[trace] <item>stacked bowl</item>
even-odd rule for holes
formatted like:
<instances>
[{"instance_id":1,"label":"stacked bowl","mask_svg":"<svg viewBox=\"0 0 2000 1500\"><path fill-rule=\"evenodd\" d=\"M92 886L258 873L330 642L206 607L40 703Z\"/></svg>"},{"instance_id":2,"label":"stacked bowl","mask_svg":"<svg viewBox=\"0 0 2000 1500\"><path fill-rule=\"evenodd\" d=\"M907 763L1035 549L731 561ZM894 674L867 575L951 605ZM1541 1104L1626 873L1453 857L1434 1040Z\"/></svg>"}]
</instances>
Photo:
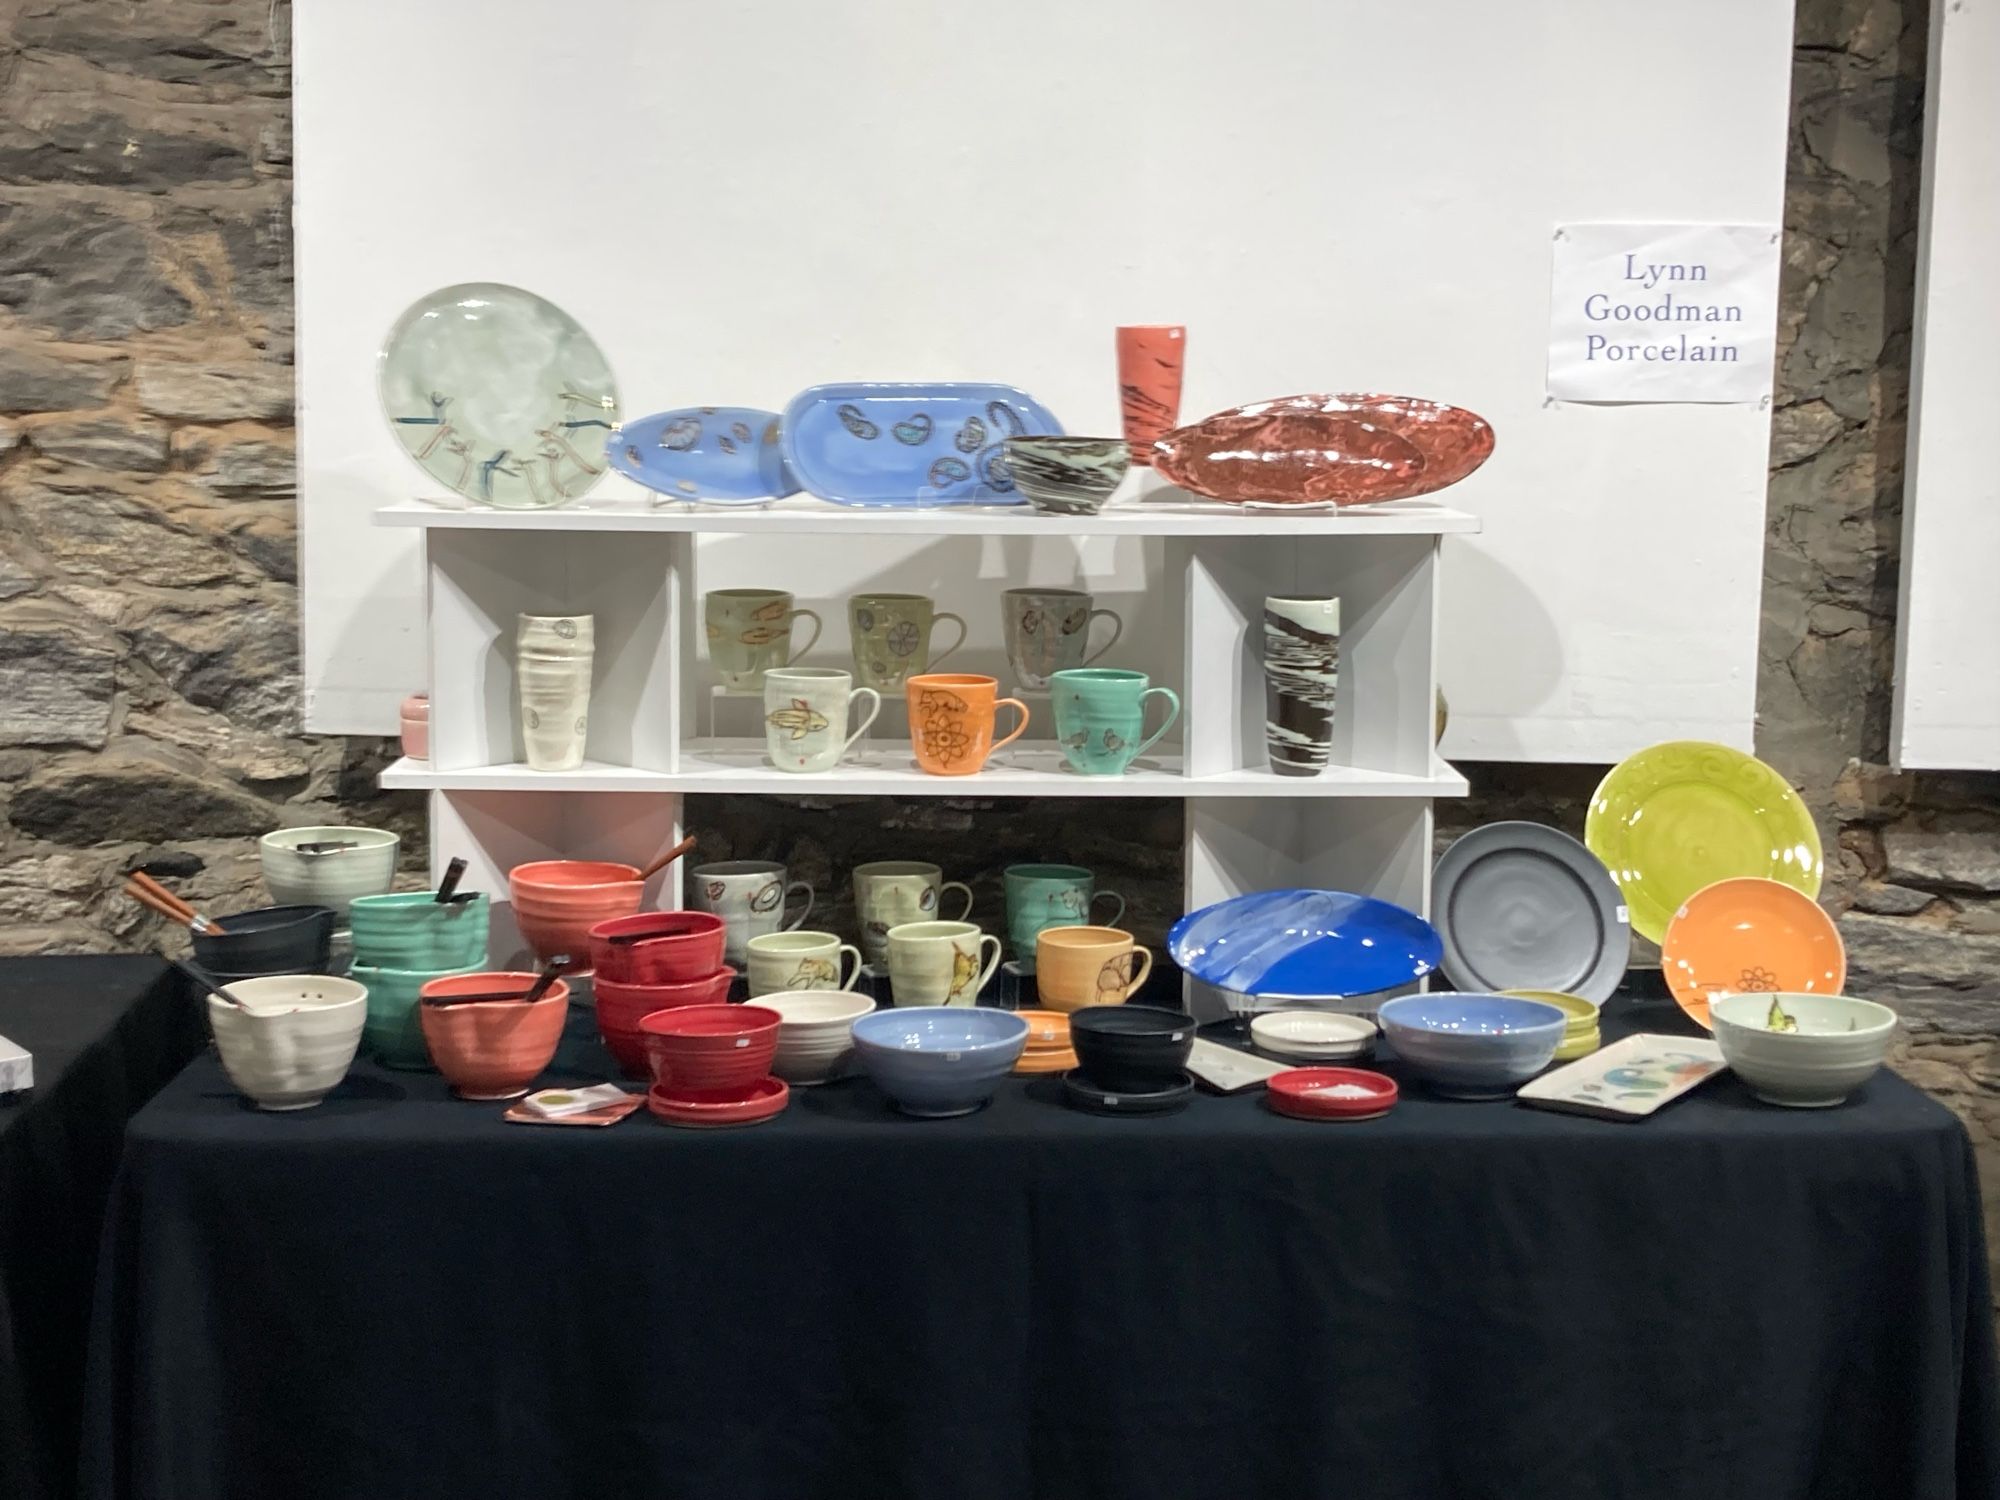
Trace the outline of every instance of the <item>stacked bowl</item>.
<instances>
[{"instance_id":1,"label":"stacked bowl","mask_svg":"<svg viewBox=\"0 0 2000 1500\"><path fill-rule=\"evenodd\" d=\"M569 860L529 862L515 867L509 874L510 895L517 927L538 958L545 963L559 956L568 956L572 970L584 967L590 947L590 929L601 923L638 912L644 889L638 867L616 862Z\"/></svg>"},{"instance_id":2,"label":"stacked bowl","mask_svg":"<svg viewBox=\"0 0 2000 1500\"><path fill-rule=\"evenodd\" d=\"M1448 1098L1481 1100L1505 1098L1549 1065L1570 1021L1563 1010L1541 1001L1498 995L1443 992L1410 996L1385 1002L1377 1009L1378 1024L1395 1053L1437 1093Z\"/></svg>"},{"instance_id":3,"label":"stacked bowl","mask_svg":"<svg viewBox=\"0 0 2000 1500\"><path fill-rule=\"evenodd\" d=\"M1013 1070L1018 1075L1033 1075L1068 1072L1078 1066L1078 1059L1071 1044L1069 1015L1052 1010L1028 1009L1015 1012L1030 1025L1023 1052Z\"/></svg>"},{"instance_id":4,"label":"stacked bowl","mask_svg":"<svg viewBox=\"0 0 2000 1500\"><path fill-rule=\"evenodd\" d=\"M1725 1060L1758 1098L1768 1103L1801 1108L1823 1108L1839 1105L1880 1068L1899 1018L1889 1007L1858 998L1810 993L1743 993L1714 999L1709 1007L1715 1038Z\"/></svg>"},{"instance_id":5,"label":"stacked bowl","mask_svg":"<svg viewBox=\"0 0 2000 1500\"><path fill-rule=\"evenodd\" d=\"M944 1118L971 1114L985 1106L1024 1052L1030 1026L1018 1013L968 1006L919 1006L877 1011L860 1017L851 1025L856 1054L867 1074L900 1111L922 1118Z\"/></svg>"},{"instance_id":6,"label":"stacked bowl","mask_svg":"<svg viewBox=\"0 0 2000 1500\"><path fill-rule=\"evenodd\" d=\"M215 919L215 929L191 934L194 956L203 967L224 983L261 976L323 974L329 967L336 914L331 908L313 905L288 905L259 908Z\"/></svg>"},{"instance_id":7,"label":"stacked bowl","mask_svg":"<svg viewBox=\"0 0 2000 1500\"><path fill-rule=\"evenodd\" d=\"M722 962L727 928L720 917L696 911L671 911L621 916L596 923L586 931L586 948L592 968L597 1021L602 1038L626 1076L644 1077L648 1069L648 1047L639 1023L655 1012L694 1006L724 1005L737 972Z\"/></svg>"},{"instance_id":8,"label":"stacked bowl","mask_svg":"<svg viewBox=\"0 0 2000 1500\"><path fill-rule=\"evenodd\" d=\"M782 1018L778 1011L758 1005L689 1005L644 1016L640 1026L654 1081L647 1100L649 1110L667 1123L694 1128L748 1125L768 1120L784 1110L790 1097L787 1083L771 1074Z\"/></svg>"},{"instance_id":9,"label":"stacked bowl","mask_svg":"<svg viewBox=\"0 0 2000 1500\"><path fill-rule=\"evenodd\" d=\"M1196 1032L1196 1021L1190 1013L1158 1007L1120 1004L1087 1007L1070 1014L1069 1035L1080 1066L1064 1077L1065 1100L1074 1107L1104 1114L1154 1114L1178 1110L1193 1096L1193 1079L1185 1070Z\"/></svg>"},{"instance_id":10,"label":"stacked bowl","mask_svg":"<svg viewBox=\"0 0 2000 1500\"><path fill-rule=\"evenodd\" d=\"M435 1065L462 1099L501 1100L523 1096L554 1057L567 1019L569 989L560 979L532 1003L525 998L539 978L534 973L501 971L467 973L432 979L422 987L417 1010L421 1036ZM520 997L473 1000L458 998L473 995Z\"/></svg>"},{"instance_id":11,"label":"stacked bowl","mask_svg":"<svg viewBox=\"0 0 2000 1500\"><path fill-rule=\"evenodd\" d=\"M842 1071L853 1053L852 1022L876 1009L874 999L847 991L821 990L789 990L757 997L754 1006L776 1012L781 1017L771 1072L791 1085L815 1085L829 1081Z\"/></svg>"},{"instance_id":12,"label":"stacked bowl","mask_svg":"<svg viewBox=\"0 0 2000 1500\"><path fill-rule=\"evenodd\" d=\"M486 965L490 923L490 900L484 893L466 893L440 904L431 890L356 897L348 910L355 956L350 975L367 988L366 1046L381 1063L392 1068L421 1069L432 1066L432 1057L418 1013L420 993L434 980L476 972Z\"/></svg>"},{"instance_id":13,"label":"stacked bowl","mask_svg":"<svg viewBox=\"0 0 2000 1500\"><path fill-rule=\"evenodd\" d=\"M1554 1054L1553 1062L1564 1063L1577 1060L1598 1050L1602 1043L1599 1007L1584 997L1564 992L1526 989L1510 989L1499 992L1504 996L1529 1000L1552 1005L1565 1013L1566 1021L1562 1038Z\"/></svg>"}]
</instances>

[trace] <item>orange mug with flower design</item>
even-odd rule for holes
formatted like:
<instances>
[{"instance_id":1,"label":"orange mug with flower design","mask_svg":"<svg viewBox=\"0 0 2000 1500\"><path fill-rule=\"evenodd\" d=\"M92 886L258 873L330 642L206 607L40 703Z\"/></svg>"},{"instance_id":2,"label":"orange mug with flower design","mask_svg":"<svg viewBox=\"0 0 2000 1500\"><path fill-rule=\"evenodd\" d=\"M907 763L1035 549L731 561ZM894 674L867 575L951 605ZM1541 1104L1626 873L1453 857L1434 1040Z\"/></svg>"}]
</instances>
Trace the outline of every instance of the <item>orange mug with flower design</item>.
<instances>
[{"instance_id":1,"label":"orange mug with flower design","mask_svg":"<svg viewBox=\"0 0 2000 1500\"><path fill-rule=\"evenodd\" d=\"M1138 945L1130 932L1110 927L1076 926L1044 929L1037 937L1035 980L1042 1008L1067 1014L1087 1006L1123 1004L1146 982L1153 964L1150 950Z\"/></svg>"},{"instance_id":2,"label":"orange mug with flower design","mask_svg":"<svg viewBox=\"0 0 2000 1500\"><path fill-rule=\"evenodd\" d=\"M941 775L969 775L980 771L991 753L1019 738L1026 730L1030 710L1019 698L998 698L998 679L984 675L928 673L909 677L906 682L907 706L912 742L918 764L927 773ZM1017 726L1003 738L994 740L997 707L1010 705L1020 715Z\"/></svg>"}]
</instances>

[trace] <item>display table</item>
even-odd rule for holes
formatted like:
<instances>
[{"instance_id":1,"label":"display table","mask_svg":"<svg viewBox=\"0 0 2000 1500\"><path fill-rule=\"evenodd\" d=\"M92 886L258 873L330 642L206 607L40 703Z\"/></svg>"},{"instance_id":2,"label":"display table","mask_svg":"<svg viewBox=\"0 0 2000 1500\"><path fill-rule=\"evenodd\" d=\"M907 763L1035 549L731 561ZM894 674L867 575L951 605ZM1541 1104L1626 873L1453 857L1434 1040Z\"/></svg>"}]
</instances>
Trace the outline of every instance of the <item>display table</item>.
<instances>
[{"instance_id":1,"label":"display table","mask_svg":"<svg viewBox=\"0 0 2000 1500\"><path fill-rule=\"evenodd\" d=\"M751 1130L684 1133L641 1113L610 1129L509 1126L497 1106L454 1102L437 1077L361 1067L323 1108L284 1116L250 1111L203 1057L133 1119L101 1268L84 1464L86 1494L159 1500L404 1500L446 1496L928 1500L1527 1497L1990 1497L2000 1490L2000 1431L1987 1274L1970 1143L1949 1113L1888 1073L1833 1112L1769 1109L1727 1076L1640 1126L1407 1095L1385 1120L1321 1126L1274 1117L1257 1096L1202 1097L1176 1117L1105 1120L1060 1107L1055 1079L1014 1080L983 1114L945 1123L902 1119L862 1080L797 1092L787 1115ZM579 1012L557 1079L600 1077L604 1062ZM1672 1026L1673 1008L1643 1007L1646 1030Z\"/></svg>"},{"instance_id":2,"label":"display table","mask_svg":"<svg viewBox=\"0 0 2000 1500\"><path fill-rule=\"evenodd\" d=\"M125 956L0 959L0 1032L32 1052L36 1086L31 1096L0 1104L0 1495L13 1500L48 1500L74 1491L86 1339L99 1238L128 1118L207 1043L204 1022L184 980L157 958Z\"/></svg>"}]
</instances>

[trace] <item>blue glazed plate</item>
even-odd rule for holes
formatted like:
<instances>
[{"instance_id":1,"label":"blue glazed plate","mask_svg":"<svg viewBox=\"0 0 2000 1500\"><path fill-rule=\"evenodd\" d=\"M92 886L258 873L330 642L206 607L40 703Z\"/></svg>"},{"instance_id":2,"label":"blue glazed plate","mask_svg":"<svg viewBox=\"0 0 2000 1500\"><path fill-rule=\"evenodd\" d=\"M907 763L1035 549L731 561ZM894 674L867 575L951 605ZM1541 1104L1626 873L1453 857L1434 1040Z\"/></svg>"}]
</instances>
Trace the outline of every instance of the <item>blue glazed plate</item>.
<instances>
[{"instance_id":1,"label":"blue glazed plate","mask_svg":"<svg viewBox=\"0 0 2000 1500\"><path fill-rule=\"evenodd\" d=\"M1425 919L1392 903L1343 892L1293 889L1256 893L1226 900L1183 917L1169 932L1168 951L1177 964L1203 982L1237 995L1335 998L1364 995L1410 983L1437 969L1443 955L1440 937Z\"/></svg>"},{"instance_id":2,"label":"blue glazed plate","mask_svg":"<svg viewBox=\"0 0 2000 1500\"><path fill-rule=\"evenodd\" d=\"M781 418L783 456L804 488L820 498L844 505L903 508L1024 503L1005 464L1003 442L1011 436L1062 435L1062 426L1045 407L1017 388L987 383L847 383L811 387L792 399Z\"/></svg>"},{"instance_id":3,"label":"blue glazed plate","mask_svg":"<svg viewBox=\"0 0 2000 1500\"><path fill-rule=\"evenodd\" d=\"M701 407L662 412L625 423L606 438L606 457L613 468L663 496L690 502L724 505L758 504L797 492L801 487L784 460L779 443L779 415L757 408Z\"/></svg>"}]
</instances>

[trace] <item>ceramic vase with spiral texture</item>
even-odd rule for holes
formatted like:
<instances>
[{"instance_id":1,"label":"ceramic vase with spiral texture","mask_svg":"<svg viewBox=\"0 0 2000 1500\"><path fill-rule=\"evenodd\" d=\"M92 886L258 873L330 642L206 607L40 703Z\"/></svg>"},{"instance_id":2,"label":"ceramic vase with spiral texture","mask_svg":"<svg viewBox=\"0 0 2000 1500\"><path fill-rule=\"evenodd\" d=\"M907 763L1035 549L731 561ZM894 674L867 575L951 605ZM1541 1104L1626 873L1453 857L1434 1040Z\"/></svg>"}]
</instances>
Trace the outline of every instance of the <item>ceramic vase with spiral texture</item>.
<instances>
[{"instance_id":1,"label":"ceramic vase with spiral texture","mask_svg":"<svg viewBox=\"0 0 2000 1500\"><path fill-rule=\"evenodd\" d=\"M587 719L592 680L594 616L586 615L542 617L523 614L519 618L516 677L526 759L529 768L540 771L573 770L583 763L587 738Z\"/></svg>"},{"instance_id":2,"label":"ceramic vase with spiral texture","mask_svg":"<svg viewBox=\"0 0 2000 1500\"><path fill-rule=\"evenodd\" d=\"M1281 775L1312 776L1324 770L1331 758L1339 657L1339 599L1265 599L1263 657L1266 680L1266 739L1272 771Z\"/></svg>"}]
</instances>

